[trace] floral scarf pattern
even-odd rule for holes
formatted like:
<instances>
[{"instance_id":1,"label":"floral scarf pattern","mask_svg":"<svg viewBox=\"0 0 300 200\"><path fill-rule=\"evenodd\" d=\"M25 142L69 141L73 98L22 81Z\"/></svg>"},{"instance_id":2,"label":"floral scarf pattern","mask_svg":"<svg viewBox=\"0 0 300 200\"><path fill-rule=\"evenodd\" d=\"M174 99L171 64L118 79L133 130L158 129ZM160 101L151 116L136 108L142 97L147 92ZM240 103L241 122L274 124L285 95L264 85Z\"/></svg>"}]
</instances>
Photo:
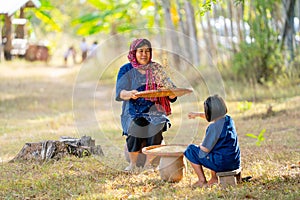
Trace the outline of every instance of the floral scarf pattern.
<instances>
[{"instance_id":1,"label":"floral scarf pattern","mask_svg":"<svg viewBox=\"0 0 300 200\"><path fill-rule=\"evenodd\" d=\"M141 69L146 71L146 87L145 91L150 90L169 89L176 88L176 87L170 79L165 71L164 71L162 66L159 63L151 61L152 57L152 51L151 47L149 47L151 51L150 56L150 60L148 64L144 65L139 64L136 58L136 50L138 46L144 39L137 39L132 42L130 46L130 50L128 56L127 56L129 61L135 69ZM155 102L155 104L158 110L163 112L167 115L171 114L171 110L170 103L168 97L158 97L156 98L152 98L146 99Z\"/></svg>"}]
</instances>

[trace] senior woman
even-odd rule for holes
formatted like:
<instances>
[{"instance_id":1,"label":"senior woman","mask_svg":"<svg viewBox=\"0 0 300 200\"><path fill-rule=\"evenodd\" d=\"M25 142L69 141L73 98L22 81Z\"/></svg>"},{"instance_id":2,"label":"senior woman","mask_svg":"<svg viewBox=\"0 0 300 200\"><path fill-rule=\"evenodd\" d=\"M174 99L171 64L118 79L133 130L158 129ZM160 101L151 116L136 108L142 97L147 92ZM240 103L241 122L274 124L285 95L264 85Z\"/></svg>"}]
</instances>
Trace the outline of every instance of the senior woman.
<instances>
[{"instance_id":1,"label":"senior woman","mask_svg":"<svg viewBox=\"0 0 300 200\"><path fill-rule=\"evenodd\" d=\"M132 171L136 166L138 156L142 148L148 146L161 144L163 137L162 133L170 127L170 122L167 116L171 114L170 102L172 103L176 101L177 97L176 96L144 98L138 98L135 94L141 91L155 90L163 88L168 89L175 88L175 86L168 77L160 64L152 61L152 52L151 43L146 39L136 39L131 43L128 58L129 62L121 67L118 73L116 85L116 101L123 101L122 107L121 120L123 135L127 136L126 143L129 154L130 164L125 169L125 171ZM147 156L144 167L149 167L153 158Z\"/></svg>"}]
</instances>

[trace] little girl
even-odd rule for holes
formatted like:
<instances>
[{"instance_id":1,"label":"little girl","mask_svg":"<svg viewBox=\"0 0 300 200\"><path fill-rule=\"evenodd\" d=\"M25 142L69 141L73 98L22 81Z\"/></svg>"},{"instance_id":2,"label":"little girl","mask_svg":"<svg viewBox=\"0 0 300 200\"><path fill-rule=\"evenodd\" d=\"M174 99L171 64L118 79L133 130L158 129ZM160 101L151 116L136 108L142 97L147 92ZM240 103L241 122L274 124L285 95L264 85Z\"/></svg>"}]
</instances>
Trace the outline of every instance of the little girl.
<instances>
[{"instance_id":1,"label":"little girl","mask_svg":"<svg viewBox=\"0 0 300 200\"><path fill-rule=\"evenodd\" d=\"M200 146L193 144L189 145L184 153L185 157L189 160L194 170L198 177L198 181L192 186L198 187L202 187L206 185L211 185L219 182L215 172L221 172L234 170L240 168L240 152L237 135L234 123L232 119L227 113L227 108L223 98L217 95L215 95L207 98L204 104L204 113L196 112L190 112L188 115L189 118L193 118L198 117L205 118L209 122L211 122L206 130L206 134L204 139ZM206 178L204 174L202 166L203 166L211 170L211 179L207 182Z\"/></svg>"}]
</instances>

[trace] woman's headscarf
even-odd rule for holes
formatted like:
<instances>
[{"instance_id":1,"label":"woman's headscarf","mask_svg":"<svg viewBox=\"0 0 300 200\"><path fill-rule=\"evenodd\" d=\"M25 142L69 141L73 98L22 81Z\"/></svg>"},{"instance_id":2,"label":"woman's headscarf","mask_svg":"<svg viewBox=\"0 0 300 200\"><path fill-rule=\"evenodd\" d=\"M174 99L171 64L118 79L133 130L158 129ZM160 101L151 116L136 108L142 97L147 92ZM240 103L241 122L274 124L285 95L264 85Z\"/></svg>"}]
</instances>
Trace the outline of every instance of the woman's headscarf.
<instances>
[{"instance_id":1,"label":"woman's headscarf","mask_svg":"<svg viewBox=\"0 0 300 200\"><path fill-rule=\"evenodd\" d=\"M158 63L152 61L152 52L151 43L146 39L137 39L132 42L130 46L130 50L128 55L128 59L129 61L135 69L142 69L146 71L146 91L149 90L158 90L163 88L166 89L171 89L176 87L171 81L167 75L163 70L163 67ZM148 64L144 65L139 64L136 58L136 49L145 45L149 46L150 52L150 60ZM171 114L171 110L169 100L167 97L160 97L156 98L149 98L148 100L154 101L159 111L164 111L167 115Z\"/></svg>"}]
</instances>

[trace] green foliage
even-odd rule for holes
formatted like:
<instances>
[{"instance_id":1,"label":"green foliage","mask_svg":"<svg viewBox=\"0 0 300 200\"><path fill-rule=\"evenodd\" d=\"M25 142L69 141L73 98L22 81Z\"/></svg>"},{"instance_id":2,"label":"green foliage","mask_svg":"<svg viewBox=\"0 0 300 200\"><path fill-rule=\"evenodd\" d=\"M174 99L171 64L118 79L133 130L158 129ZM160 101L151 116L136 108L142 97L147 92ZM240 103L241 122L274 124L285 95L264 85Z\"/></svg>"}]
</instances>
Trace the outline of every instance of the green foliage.
<instances>
[{"instance_id":1,"label":"green foliage","mask_svg":"<svg viewBox=\"0 0 300 200\"><path fill-rule=\"evenodd\" d=\"M297 49L295 53L296 56L295 57L293 61L289 63L289 66L286 72L287 72L288 80L297 84L299 84L300 82L300 53L299 55L300 49Z\"/></svg>"},{"instance_id":2,"label":"green foliage","mask_svg":"<svg viewBox=\"0 0 300 200\"><path fill-rule=\"evenodd\" d=\"M72 26L77 27L77 34L85 36L91 35L96 33L103 32L113 34L125 32L134 29L143 27L146 22L147 17L141 16L140 9L144 9L146 10L153 5L146 1L142 3L143 7L139 9L139 5L134 1L129 1L125 2L115 1L112 0L108 1L88 0L87 2L94 8L93 12L85 14L77 18L72 21ZM145 12L150 15L154 13L150 13L149 10Z\"/></svg>"},{"instance_id":3,"label":"green foliage","mask_svg":"<svg viewBox=\"0 0 300 200\"><path fill-rule=\"evenodd\" d=\"M251 109L252 105L252 102L244 101L242 102L238 102L238 110L241 112L247 111L247 110Z\"/></svg>"},{"instance_id":4,"label":"green foliage","mask_svg":"<svg viewBox=\"0 0 300 200\"><path fill-rule=\"evenodd\" d=\"M217 3L217 0L212 0L210 1L204 1L203 3L199 3L198 8L199 6L199 11L201 16L204 16L205 13L212 10L212 7L213 3Z\"/></svg>"},{"instance_id":5,"label":"green foliage","mask_svg":"<svg viewBox=\"0 0 300 200\"><path fill-rule=\"evenodd\" d=\"M89 13L78 18L72 21L72 25L74 26L78 26L77 33L80 35L92 35L96 33L103 32L108 32L112 31L113 26L112 26L114 18L113 16L120 19L125 17L124 16L126 15L126 11L125 11L121 9L123 8L119 7L113 10L106 10L102 12L98 12L96 11L92 13ZM117 26L116 31L119 32L124 32L134 28L136 27L129 23L121 23Z\"/></svg>"},{"instance_id":6,"label":"green foliage","mask_svg":"<svg viewBox=\"0 0 300 200\"><path fill-rule=\"evenodd\" d=\"M238 79L254 80L254 81L262 84L269 81L276 82L276 78L284 72L284 62L283 53L280 48L280 44L278 40L279 33L272 27L273 21L271 14L273 11L272 6L264 1L262 1L256 4L256 13L252 11L252 13L248 21L247 21L251 28L250 36L252 39L251 43L242 42L239 47L239 51L234 55L232 63L233 69ZM275 0L273 3L275 4Z\"/></svg>"},{"instance_id":7,"label":"green foliage","mask_svg":"<svg viewBox=\"0 0 300 200\"><path fill-rule=\"evenodd\" d=\"M48 30L57 31L61 31L61 28L54 20L50 15L49 13L44 10L36 10L35 13L36 17L40 19L41 21L46 23L48 26L47 30L50 29Z\"/></svg>"},{"instance_id":8,"label":"green foliage","mask_svg":"<svg viewBox=\"0 0 300 200\"><path fill-rule=\"evenodd\" d=\"M246 134L246 136L256 139L256 144L257 146L261 146L261 142L265 140L264 135L264 134L266 131L266 129L262 129L260 133L257 135L255 135L251 133Z\"/></svg>"},{"instance_id":9,"label":"green foliage","mask_svg":"<svg viewBox=\"0 0 300 200\"><path fill-rule=\"evenodd\" d=\"M246 0L234 0L234 3L235 5L244 4L244 1Z\"/></svg>"},{"instance_id":10,"label":"green foliage","mask_svg":"<svg viewBox=\"0 0 300 200\"><path fill-rule=\"evenodd\" d=\"M138 2L134 0L122 1L109 0L105 1L91 0L87 0L87 3L91 5L95 10L92 12L86 13L76 18L72 22L72 26L75 26L77 29L77 34L85 36L91 35L99 32L103 32L113 34L126 32L130 30L142 28L147 27L152 27L158 24L155 24L155 18L159 20L157 22L161 26L163 22L164 17L160 16L164 14L161 6L161 2L155 3L150 0L146 0ZM194 2L194 6L195 5L201 9L199 11L202 16L206 12L212 10L213 3L217 3L217 0L212 0L204 3L198 4ZM175 1L172 1L171 6L171 14L175 20L177 16L176 8L174 8Z\"/></svg>"},{"instance_id":11,"label":"green foliage","mask_svg":"<svg viewBox=\"0 0 300 200\"><path fill-rule=\"evenodd\" d=\"M240 46L240 51L234 55L233 62L233 69L238 79L244 79L248 80L252 79L259 83L264 83L270 81L276 81L276 77L282 74L284 70L284 60L280 48L279 44L275 38L276 37L275 33L273 38L269 38L266 32L261 31L257 31L256 35L255 33L256 38L254 42L249 44L243 43Z\"/></svg>"},{"instance_id":12,"label":"green foliage","mask_svg":"<svg viewBox=\"0 0 300 200\"><path fill-rule=\"evenodd\" d=\"M39 9L34 9L30 10L28 18L29 18L31 22L34 26L37 25L42 30L46 33L47 32L58 32L62 31L61 20L62 18L63 20L63 15L61 11L54 6L48 1L46 0L42 0L41 3L41 7L37 8Z\"/></svg>"}]
</instances>

